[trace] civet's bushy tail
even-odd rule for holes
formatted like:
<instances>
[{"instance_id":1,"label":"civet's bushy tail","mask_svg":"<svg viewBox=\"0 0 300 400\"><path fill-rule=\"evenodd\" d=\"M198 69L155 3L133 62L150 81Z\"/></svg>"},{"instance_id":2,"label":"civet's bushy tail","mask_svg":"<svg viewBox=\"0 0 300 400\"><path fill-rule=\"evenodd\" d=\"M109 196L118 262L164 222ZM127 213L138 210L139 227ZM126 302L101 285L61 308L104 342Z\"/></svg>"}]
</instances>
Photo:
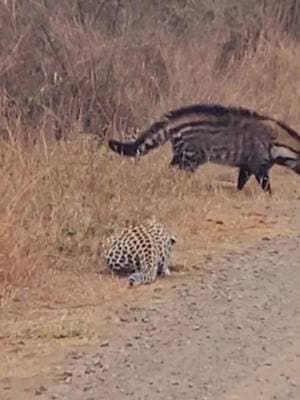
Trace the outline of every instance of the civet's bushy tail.
<instances>
[{"instance_id":1,"label":"civet's bushy tail","mask_svg":"<svg viewBox=\"0 0 300 400\"><path fill-rule=\"evenodd\" d=\"M170 140L173 152L172 166L176 165L182 169L193 171L200 165L208 161L225 165L235 166L240 169L237 188L241 190L251 175L254 175L264 190L271 191L268 173L273 164L284 165L300 175L300 135L284 123L275 119L241 107L228 107L212 104L198 104L171 111L163 116L140 135L134 142L126 143L114 140L109 140L109 147L118 154L132 157L145 155L150 151L162 145Z\"/></svg>"},{"instance_id":2,"label":"civet's bushy tail","mask_svg":"<svg viewBox=\"0 0 300 400\"><path fill-rule=\"evenodd\" d=\"M145 155L150 151L162 145L168 141L169 137L167 129L166 129L168 121L161 121L157 122L150 126L150 128L143 132L134 142L126 143L114 140L109 140L108 144L111 149L115 152L121 155L132 157Z\"/></svg>"}]
</instances>

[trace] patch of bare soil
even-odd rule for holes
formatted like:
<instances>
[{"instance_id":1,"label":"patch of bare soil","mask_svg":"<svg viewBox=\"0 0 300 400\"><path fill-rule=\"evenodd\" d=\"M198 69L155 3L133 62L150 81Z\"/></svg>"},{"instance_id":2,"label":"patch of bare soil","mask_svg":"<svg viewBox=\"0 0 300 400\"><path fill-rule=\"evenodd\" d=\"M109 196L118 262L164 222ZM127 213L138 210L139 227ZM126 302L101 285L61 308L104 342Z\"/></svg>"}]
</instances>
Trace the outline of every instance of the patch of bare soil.
<instances>
[{"instance_id":1,"label":"patch of bare soil","mask_svg":"<svg viewBox=\"0 0 300 400\"><path fill-rule=\"evenodd\" d=\"M98 400L103 399L220 399L297 400L300 395L300 316L299 312L300 296L300 228L300 203L295 201L281 209L293 228L275 236L267 236L238 250L226 250L207 259L201 269L184 273L176 272L169 278L160 279L152 285L127 291L120 283L112 281L119 293L113 302L84 306L75 310L68 318L54 319L41 317L41 323L21 327L13 342L11 335L1 337L7 351L3 354L0 389L1 399L10 400L39 398L46 399Z\"/></svg>"}]
</instances>

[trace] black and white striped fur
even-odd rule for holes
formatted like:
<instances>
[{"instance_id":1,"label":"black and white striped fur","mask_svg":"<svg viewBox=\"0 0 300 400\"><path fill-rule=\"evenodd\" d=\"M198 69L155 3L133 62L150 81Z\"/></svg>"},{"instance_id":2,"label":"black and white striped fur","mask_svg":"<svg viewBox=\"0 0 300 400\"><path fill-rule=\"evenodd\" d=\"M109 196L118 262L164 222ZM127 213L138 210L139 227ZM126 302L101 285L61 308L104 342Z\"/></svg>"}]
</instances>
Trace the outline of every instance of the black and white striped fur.
<instances>
[{"instance_id":1,"label":"black and white striped fur","mask_svg":"<svg viewBox=\"0 0 300 400\"><path fill-rule=\"evenodd\" d=\"M226 165L239 168L237 189L241 190L253 174L263 190L271 193L269 171L274 164L283 165L300 175L300 135L284 123L275 119L241 107L237 108L213 104L200 104L185 107L171 111L164 115L147 129L134 141L129 144L114 140L109 140L109 147L115 152L122 155L132 157L145 155L150 151L170 140L173 152L173 158L170 165L193 172L202 164L209 162Z\"/></svg>"}]
</instances>

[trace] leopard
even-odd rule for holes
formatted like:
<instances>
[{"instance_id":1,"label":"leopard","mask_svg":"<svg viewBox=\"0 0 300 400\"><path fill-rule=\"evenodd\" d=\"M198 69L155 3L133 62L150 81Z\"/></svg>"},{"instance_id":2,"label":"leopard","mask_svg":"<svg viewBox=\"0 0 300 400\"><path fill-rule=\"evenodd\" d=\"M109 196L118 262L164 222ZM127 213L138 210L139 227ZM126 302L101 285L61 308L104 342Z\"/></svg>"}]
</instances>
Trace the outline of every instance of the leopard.
<instances>
[{"instance_id":1,"label":"leopard","mask_svg":"<svg viewBox=\"0 0 300 400\"><path fill-rule=\"evenodd\" d=\"M152 218L141 223L131 224L119 232L111 235L105 243L104 258L109 269L119 275L128 276L129 286L137 286L143 284L149 284L155 281L158 276L167 276L171 275L169 263L172 249L177 240L176 236L169 233L164 225Z\"/></svg>"}]
</instances>

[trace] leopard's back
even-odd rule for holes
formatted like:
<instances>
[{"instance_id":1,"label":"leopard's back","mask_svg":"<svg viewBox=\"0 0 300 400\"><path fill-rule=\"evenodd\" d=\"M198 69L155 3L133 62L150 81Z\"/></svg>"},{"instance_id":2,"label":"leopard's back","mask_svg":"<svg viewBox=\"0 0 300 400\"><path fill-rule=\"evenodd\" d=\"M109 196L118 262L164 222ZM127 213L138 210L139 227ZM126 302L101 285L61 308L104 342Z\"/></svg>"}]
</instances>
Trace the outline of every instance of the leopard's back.
<instances>
[{"instance_id":1,"label":"leopard's back","mask_svg":"<svg viewBox=\"0 0 300 400\"><path fill-rule=\"evenodd\" d=\"M142 224L132 225L113 235L107 241L104 256L107 264L110 269L120 274L128 274L138 272L145 274L149 273L155 279L157 273L164 272L164 268L167 268L166 263L168 262L173 244L176 242L176 238L169 233L162 224L158 223L154 220L150 220Z\"/></svg>"}]
</instances>

